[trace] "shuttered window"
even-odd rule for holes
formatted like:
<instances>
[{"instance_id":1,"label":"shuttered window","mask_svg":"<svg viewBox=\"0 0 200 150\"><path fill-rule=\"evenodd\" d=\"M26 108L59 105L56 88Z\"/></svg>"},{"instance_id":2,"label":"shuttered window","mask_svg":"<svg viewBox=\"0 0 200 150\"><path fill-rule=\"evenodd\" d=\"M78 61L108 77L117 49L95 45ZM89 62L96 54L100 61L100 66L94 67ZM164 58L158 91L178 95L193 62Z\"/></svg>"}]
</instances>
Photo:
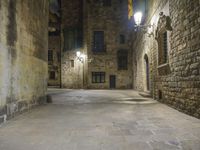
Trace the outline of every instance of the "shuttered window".
<instances>
[{"instance_id":1,"label":"shuttered window","mask_svg":"<svg viewBox=\"0 0 200 150\"><path fill-rule=\"evenodd\" d=\"M162 36L162 40L163 44L162 42L163 50L163 63L167 63L168 57L168 39L167 32L164 32Z\"/></svg>"},{"instance_id":2,"label":"shuttered window","mask_svg":"<svg viewBox=\"0 0 200 150\"><path fill-rule=\"evenodd\" d=\"M92 48L93 52L105 52L106 51L104 43L104 31L94 31L93 40L93 50Z\"/></svg>"},{"instance_id":3,"label":"shuttered window","mask_svg":"<svg viewBox=\"0 0 200 150\"><path fill-rule=\"evenodd\" d=\"M118 61L118 70L127 70L128 68L128 54L127 50L119 50L118 53L118 57L117 55Z\"/></svg>"},{"instance_id":4,"label":"shuttered window","mask_svg":"<svg viewBox=\"0 0 200 150\"><path fill-rule=\"evenodd\" d=\"M68 29L64 29L64 51L74 50L78 48L81 48L82 47L83 39L82 29L78 28L70 28Z\"/></svg>"}]
</instances>

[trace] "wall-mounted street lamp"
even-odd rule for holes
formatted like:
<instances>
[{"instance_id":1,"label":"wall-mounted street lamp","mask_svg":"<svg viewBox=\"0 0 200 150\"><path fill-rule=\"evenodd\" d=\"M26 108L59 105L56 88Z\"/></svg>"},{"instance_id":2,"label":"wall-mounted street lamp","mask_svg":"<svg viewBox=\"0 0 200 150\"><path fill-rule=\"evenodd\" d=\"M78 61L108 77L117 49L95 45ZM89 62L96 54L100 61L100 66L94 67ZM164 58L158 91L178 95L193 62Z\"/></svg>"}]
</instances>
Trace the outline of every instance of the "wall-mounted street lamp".
<instances>
[{"instance_id":1,"label":"wall-mounted street lamp","mask_svg":"<svg viewBox=\"0 0 200 150\"><path fill-rule=\"evenodd\" d=\"M141 12L137 12L134 14L134 18L136 25L136 26L140 26L142 19L142 13Z\"/></svg>"},{"instance_id":2,"label":"wall-mounted street lamp","mask_svg":"<svg viewBox=\"0 0 200 150\"><path fill-rule=\"evenodd\" d=\"M86 57L87 56L79 51L77 51L76 54L78 61L80 61L82 64L82 68L83 66L82 71L82 88L86 87L85 86L85 79L84 66L84 62Z\"/></svg>"},{"instance_id":3,"label":"wall-mounted street lamp","mask_svg":"<svg viewBox=\"0 0 200 150\"><path fill-rule=\"evenodd\" d=\"M83 63L85 58L85 54L84 54L79 51L77 51L76 54L78 60Z\"/></svg>"},{"instance_id":4,"label":"wall-mounted street lamp","mask_svg":"<svg viewBox=\"0 0 200 150\"><path fill-rule=\"evenodd\" d=\"M149 37L154 36L154 32L153 34L154 30L154 23L152 26L151 24L145 25L141 25L143 15L142 12L136 12L134 15L134 20L136 25L135 26L135 31L141 31L148 35Z\"/></svg>"}]
</instances>

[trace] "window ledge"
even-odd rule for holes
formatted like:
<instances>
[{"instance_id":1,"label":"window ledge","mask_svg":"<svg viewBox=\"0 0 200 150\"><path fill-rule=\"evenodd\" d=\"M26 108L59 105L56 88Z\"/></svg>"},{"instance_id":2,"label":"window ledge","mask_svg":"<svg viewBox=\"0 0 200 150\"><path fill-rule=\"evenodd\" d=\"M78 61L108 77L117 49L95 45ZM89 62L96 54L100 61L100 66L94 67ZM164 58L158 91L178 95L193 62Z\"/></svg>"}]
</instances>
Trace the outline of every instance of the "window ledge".
<instances>
[{"instance_id":1,"label":"window ledge","mask_svg":"<svg viewBox=\"0 0 200 150\"><path fill-rule=\"evenodd\" d=\"M163 75L161 76L166 75L167 75L171 73L170 68L170 67L169 63L165 63L165 64L160 65L157 67L159 75Z\"/></svg>"},{"instance_id":2,"label":"window ledge","mask_svg":"<svg viewBox=\"0 0 200 150\"><path fill-rule=\"evenodd\" d=\"M94 55L104 55L108 53L105 51L101 51L103 52L93 52Z\"/></svg>"},{"instance_id":3,"label":"window ledge","mask_svg":"<svg viewBox=\"0 0 200 150\"><path fill-rule=\"evenodd\" d=\"M118 71L128 71L128 69L118 69Z\"/></svg>"},{"instance_id":4,"label":"window ledge","mask_svg":"<svg viewBox=\"0 0 200 150\"><path fill-rule=\"evenodd\" d=\"M158 65L157 69L164 68L169 66L169 63L165 63L165 64Z\"/></svg>"}]
</instances>

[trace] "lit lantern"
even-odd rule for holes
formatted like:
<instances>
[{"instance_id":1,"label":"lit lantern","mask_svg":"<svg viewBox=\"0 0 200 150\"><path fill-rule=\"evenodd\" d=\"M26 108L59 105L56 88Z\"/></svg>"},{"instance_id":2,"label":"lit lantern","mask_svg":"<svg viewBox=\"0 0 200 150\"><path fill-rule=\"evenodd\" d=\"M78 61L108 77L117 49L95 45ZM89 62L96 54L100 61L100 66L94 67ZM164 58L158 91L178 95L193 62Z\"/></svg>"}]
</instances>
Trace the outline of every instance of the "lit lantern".
<instances>
[{"instance_id":1,"label":"lit lantern","mask_svg":"<svg viewBox=\"0 0 200 150\"><path fill-rule=\"evenodd\" d=\"M142 13L140 12L138 12L134 14L134 19L137 26L139 26L141 24L142 18Z\"/></svg>"}]
</instances>

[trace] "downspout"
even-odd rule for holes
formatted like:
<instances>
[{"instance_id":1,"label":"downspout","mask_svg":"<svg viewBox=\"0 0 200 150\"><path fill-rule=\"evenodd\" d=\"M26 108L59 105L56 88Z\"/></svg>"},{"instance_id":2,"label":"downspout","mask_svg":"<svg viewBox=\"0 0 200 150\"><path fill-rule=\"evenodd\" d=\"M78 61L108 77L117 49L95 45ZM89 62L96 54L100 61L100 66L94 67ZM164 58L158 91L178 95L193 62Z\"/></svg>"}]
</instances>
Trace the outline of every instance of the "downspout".
<instances>
[{"instance_id":1,"label":"downspout","mask_svg":"<svg viewBox=\"0 0 200 150\"><path fill-rule=\"evenodd\" d=\"M61 6L62 4L61 0L59 0L60 10L60 88L62 88L62 31L61 33L62 29L62 7Z\"/></svg>"}]
</instances>

